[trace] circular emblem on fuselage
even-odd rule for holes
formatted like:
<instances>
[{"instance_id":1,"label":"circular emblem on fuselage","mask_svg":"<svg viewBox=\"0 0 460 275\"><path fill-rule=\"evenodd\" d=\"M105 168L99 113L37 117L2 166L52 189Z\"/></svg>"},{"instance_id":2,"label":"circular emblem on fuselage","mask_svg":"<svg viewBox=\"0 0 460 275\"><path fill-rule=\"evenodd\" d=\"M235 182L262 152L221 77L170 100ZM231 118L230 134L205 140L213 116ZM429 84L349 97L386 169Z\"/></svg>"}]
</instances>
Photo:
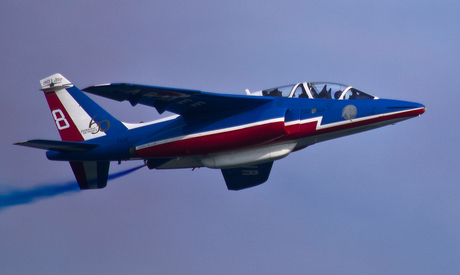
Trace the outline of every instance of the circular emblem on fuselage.
<instances>
[{"instance_id":1,"label":"circular emblem on fuselage","mask_svg":"<svg viewBox=\"0 0 460 275\"><path fill-rule=\"evenodd\" d=\"M350 120L355 118L357 114L357 108L353 105L348 105L344 107L342 111L342 117L348 120Z\"/></svg>"}]
</instances>

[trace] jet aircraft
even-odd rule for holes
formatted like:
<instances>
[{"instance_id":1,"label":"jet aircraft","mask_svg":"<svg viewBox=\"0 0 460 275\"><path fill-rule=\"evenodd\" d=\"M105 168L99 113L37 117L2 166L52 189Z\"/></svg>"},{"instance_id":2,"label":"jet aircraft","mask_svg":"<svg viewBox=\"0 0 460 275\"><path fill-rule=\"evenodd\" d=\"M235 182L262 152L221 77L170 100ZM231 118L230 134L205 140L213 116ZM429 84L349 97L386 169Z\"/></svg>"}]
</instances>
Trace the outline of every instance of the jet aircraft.
<instances>
[{"instance_id":1,"label":"jet aircraft","mask_svg":"<svg viewBox=\"0 0 460 275\"><path fill-rule=\"evenodd\" d=\"M114 83L92 86L82 90L86 92L119 101L129 101L132 105L141 104L153 107L161 114L166 111L176 114L152 122L135 124L120 122L60 74L55 74L41 80L41 89L44 93L62 141L38 139L15 143L19 145L49 150L45 153L49 160L68 161L81 189L98 189L107 186L110 161L143 160L149 169L169 169L207 167L221 170L228 189L237 190L253 187L267 181L274 161L285 157L291 153L321 142L377 128L419 116L425 112L425 106L419 103L379 98L363 92L351 86L336 83L308 82L273 88L251 93L246 89L246 95L234 95L211 93L194 90L149 86L124 83Z\"/></svg>"}]
</instances>

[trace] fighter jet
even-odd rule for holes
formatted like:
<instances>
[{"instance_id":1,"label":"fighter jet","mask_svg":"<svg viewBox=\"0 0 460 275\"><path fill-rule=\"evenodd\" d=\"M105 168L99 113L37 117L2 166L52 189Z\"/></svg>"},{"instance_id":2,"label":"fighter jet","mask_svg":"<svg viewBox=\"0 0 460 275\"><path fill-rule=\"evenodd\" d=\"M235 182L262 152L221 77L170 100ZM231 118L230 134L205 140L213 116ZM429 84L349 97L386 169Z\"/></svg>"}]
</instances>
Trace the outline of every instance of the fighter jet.
<instances>
[{"instance_id":1,"label":"fighter jet","mask_svg":"<svg viewBox=\"0 0 460 275\"><path fill-rule=\"evenodd\" d=\"M106 187L111 161L141 160L151 169L170 169L208 167L221 170L228 190L239 190L255 186L267 181L274 161L286 157L291 153L321 142L381 127L419 116L425 112L425 106L419 103L378 98L348 85L320 82L306 82L273 88L243 95L210 93L194 90L140 85L125 83L114 83L91 86L82 91L119 101L129 101L133 107L138 104L154 107L161 115L166 111L176 114L150 122L135 124L121 122L106 111L59 73L40 80L41 88L49 105L52 116L62 141L38 139L15 143L19 145L49 150L45 153L49 160L68 161L81 189L96 189Z\"/></svg>"}]
</instances>

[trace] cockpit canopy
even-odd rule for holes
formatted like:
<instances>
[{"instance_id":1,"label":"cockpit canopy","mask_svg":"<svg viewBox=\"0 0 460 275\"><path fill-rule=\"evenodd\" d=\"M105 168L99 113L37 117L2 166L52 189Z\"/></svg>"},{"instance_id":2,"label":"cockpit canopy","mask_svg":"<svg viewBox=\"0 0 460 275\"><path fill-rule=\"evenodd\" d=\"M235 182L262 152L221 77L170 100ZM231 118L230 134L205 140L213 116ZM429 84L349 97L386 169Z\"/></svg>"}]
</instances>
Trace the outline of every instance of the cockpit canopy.
<instances>
[{"instance_id":1,"label":"cockpit canopy","mask_svg":"<svg viewBox=\"0 0 460 275\"><path fill-rule=\"evenodd\" d=\"M278 97L299 98L322 99L336 99L340 100L357 99L378 99L377 97L367 94L354 88L350 86L336 83L318 82L307 82L278 87L264 90L260 92L254 93L254 95L271 96Z\"/></svg>"}]
</instances>

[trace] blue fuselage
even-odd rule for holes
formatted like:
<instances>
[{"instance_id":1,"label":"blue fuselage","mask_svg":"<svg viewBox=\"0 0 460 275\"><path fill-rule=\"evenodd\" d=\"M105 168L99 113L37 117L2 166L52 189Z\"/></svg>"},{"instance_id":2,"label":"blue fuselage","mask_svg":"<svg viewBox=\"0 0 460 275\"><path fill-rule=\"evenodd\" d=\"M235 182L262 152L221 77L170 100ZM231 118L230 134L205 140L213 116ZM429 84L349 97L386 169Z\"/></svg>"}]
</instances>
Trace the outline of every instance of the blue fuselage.
<instances>
[{"instance_id":1,"label":"blue fuselage","mask_svg":"<svg viewBox=\"0 0 460 275\"><path fill-rule=\"evenodd\" d=\"M211 156L238 151L249 154L258 148L280 144L290 144L286 147L290 151L299 150L315 143L372 129L418 116L425 111L425 107L419 103L383 99L361 100L312 99L306 98L284 98L280 97L261 106L244 110L211 113L189 117L175 116L165 121L142 124L117 134L93 139L87 142L101 144L89 152L67 152L47 151L47 157L52 160L83 161L117 161L133 159L151 160L153 168L177 168L207 166L203 159ZM255 158L251 163L258 163ZM222 168L217 165L211 168ZM173 159L175 163L169 163Z\"/></svg>"}]
</instances>

